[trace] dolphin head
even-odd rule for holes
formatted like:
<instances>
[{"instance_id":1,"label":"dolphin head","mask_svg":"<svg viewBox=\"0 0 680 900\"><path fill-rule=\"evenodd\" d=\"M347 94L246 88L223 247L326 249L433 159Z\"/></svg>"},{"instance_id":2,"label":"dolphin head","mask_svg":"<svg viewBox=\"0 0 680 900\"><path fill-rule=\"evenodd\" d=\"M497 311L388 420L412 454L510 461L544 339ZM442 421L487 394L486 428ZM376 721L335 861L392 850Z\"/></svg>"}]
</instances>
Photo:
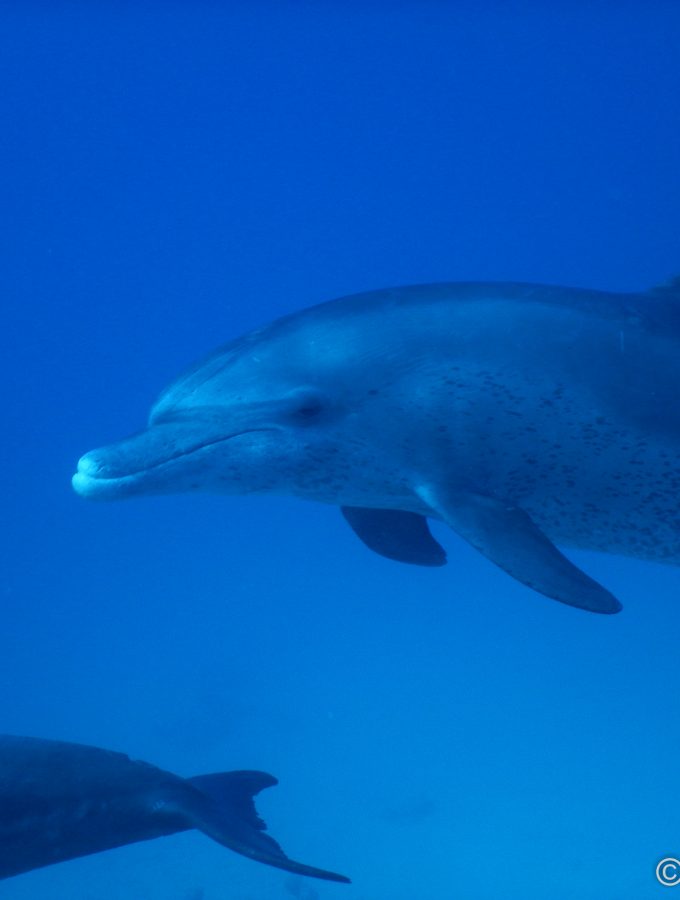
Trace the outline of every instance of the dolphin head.
<instances>
[{"instance_id":1,"label":"dolphin head","mask_svg":"<svg viewBox=\"0 0 680 900\"><path fill-rule=\"evenodd\" d=\"M290 494L333 503L360 500L362 478L370 478L369 444L362 435L372 417L370 407L378 389L355 376L357 357L373 351L352 321L338 323L317 312L318 308L277 322L230 343L184 375L162 393L151 411L147 429L118 443L89 452L81 458L72 484L78 493L92 499L113 499L136 495L206 490L227 493L273 493ZM371 366L377 384L380 377L380 365Z\"/></svg>"}]
</instances>

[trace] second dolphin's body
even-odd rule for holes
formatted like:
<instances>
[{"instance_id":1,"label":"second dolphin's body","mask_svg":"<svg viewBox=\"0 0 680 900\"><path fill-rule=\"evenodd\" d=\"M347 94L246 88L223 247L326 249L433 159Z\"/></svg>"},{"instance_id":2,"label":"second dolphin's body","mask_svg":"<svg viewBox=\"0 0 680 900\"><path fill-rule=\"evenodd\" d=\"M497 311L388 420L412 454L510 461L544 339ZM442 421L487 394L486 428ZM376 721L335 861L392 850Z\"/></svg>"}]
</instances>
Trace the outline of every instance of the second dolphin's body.
<instances>
[{"instance_id":1,"label":"second dolphin's body","mask_svg":"<svg viewBox=\"0 0 680 900\"><path fill-rule=\"evenodd\" d=\"M192 829L200 830L224 846L250 858L291 872L347 883L346 877L290 860L273 839L264 833L265 825L255 811L253 796L278 782L272 775L253 771L234 771L185 779L119 753L88 746L34 738L0 735L0 880L41 867L117 847Z\"/></svg>"}]
</instances>

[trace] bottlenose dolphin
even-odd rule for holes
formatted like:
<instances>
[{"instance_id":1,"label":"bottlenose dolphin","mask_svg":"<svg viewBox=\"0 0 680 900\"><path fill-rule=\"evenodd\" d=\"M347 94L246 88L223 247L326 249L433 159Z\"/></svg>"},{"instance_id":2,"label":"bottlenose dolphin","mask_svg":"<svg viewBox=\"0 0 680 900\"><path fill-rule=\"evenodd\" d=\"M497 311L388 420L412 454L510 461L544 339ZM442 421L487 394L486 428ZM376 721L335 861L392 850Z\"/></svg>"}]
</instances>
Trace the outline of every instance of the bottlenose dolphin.
<instances>
[{"instance_id":1,"label":"bottlenose dolphin","mask_svg":"<svg viewBox=\"0 0 680 900\"><path fill-rule=\"evenodd\" d=\"M234 771L185 779L119 753L83 745L0 734L0 880L42 867L124 845L196 828L224 846L260 862L303 875L347 883L347 877L289 860L275 841L263 832L266 827L255 811L253 796L278 782L273 776L258 771Z\"/></svg>"},{"instance_id":2,"label":"bottlenose dolphin","mask_svg":"<svg viewBox=\"0 0 680 900\"><path fill-rule=\"evenodd\" d=\"M229 493L279 493L341 506L349 524L369 548L391 559L437 567L446 561L445 553L429 532L427 517L442 521L513 577L539 592L573 606L606 614L620 610L619 601L562 555L556 544L680 564L680 279L665 287L630 294L516 283L460 283L411 286L349 296L298 312L231 342L186 373L158 398L145 431L110 447L92 451L81 459L72 485L84 497L109 499L144 494L205 490Z\"/></svg>"}]
</instances>

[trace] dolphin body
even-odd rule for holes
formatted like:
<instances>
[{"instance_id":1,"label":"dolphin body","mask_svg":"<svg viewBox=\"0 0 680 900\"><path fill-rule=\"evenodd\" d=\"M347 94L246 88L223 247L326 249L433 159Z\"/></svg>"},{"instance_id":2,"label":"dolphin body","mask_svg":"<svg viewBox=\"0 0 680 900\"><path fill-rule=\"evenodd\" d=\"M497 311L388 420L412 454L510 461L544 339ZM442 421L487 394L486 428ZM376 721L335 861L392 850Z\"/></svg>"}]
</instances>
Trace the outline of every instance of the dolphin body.
<instances>
[{"instance_id":1,"label":"dolphin body","mask_svg":"<svg viewBox=\"0 0 680 900\"><path fill-rule=\"evenodd\" d=\"M402 287L344 297L285 317L225 345L170 386L153 407L147 429L124 441L84 455L72 483L84 497L109 499L145 494L206 490L233 493L279 493L340 506L354 532L375 552L400 561L435 566L446 562L445 552L430 534L427 518L441 520L509 574L539 592L573 606L601 613L616 613L621 605L608 591L568 561L555 544L680 564L680 281L642 293L616 293L518 283L452 283Z\"/></svg>"},{"instance_id":2,"label":"dolphin body","mask_svg":"<svg viewBox=\"0 0 680 900\"><path fill-rule=\"evenodd\" d=\"M0 735L0 880L42 867L124 845L192 829L200 830L224 846L253 859L289 871L328 880L348 882L346 877L289 860L275 841L264 833L265 823L257 816L252 797L264 788L278 784L273 776L257 771L236 771L185 779L119 753L88 746L33 738Z\"/></svg>"}]
</instances>

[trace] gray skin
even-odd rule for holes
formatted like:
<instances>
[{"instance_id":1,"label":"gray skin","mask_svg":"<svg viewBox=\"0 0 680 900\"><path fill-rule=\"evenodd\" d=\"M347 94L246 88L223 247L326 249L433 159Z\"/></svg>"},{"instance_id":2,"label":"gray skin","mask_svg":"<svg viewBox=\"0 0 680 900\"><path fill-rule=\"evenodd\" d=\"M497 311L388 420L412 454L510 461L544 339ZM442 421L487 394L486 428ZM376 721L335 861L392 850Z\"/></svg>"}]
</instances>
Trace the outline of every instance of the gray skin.
<instances>
[{"instance_id":1,"label":"gray skin","mask_svg":"<svg viewBox=\"0 0 680 900\"><path fill-rule=\"evenodd\" d=\"M369 547L390 558L426 565L442 565L447 557L428 532L427 517L442 521L512 576L545 595L580 608L608 614L621 608L617 599L566 559L555 544L680 564L680 283L643 293L625 294L526 284L455 283L405 287L345 297L288 316L226 345L171 385L153 406L147 430L115 445L92 451L81 459L72 485L84 497L104 499L203 490L237 494L284 494L341 506L349 524Z\"/></svg>"},{"instance_id":2,"label":"gray skin","mask_svg":"<svg viewBox=\"0 0 680 900\"><path fill-rule=\"evenodd\" d=\"M119 753L88 746L34 738L0 735L0 880L41 867L139 841L143 841L195 828L236 852L272 866L321 879L348 882L346 877L290 860L273 839L264 833L265 825L255 811L253 796L278 782L272 775L251 771L235 771L184 779Z\"/></svg>"}]
</instances>

